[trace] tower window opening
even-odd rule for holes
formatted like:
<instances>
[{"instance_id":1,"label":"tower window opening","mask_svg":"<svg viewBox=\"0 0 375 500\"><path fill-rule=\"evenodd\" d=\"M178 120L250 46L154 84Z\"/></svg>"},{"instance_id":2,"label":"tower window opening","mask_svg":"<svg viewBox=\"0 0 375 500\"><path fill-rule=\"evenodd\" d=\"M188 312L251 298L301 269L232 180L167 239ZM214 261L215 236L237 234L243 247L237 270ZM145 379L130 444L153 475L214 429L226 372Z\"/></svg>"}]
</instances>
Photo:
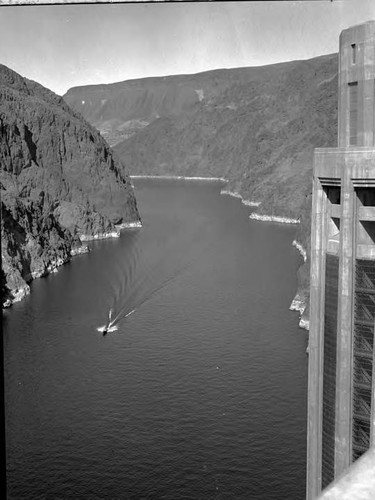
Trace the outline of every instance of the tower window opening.
<instances>
[{"instance_id":1,"label":"tower window opening","mask_svg":"<svg viewBox=\"0 0 375 500\"><path fill-rule=\"evenodd\" d=\"M351 44L351 52L352 64L356 64L356 44Z\"/></svg>"},{"instance_id":2,"label":"tower window opening","mask_svg":"<svg viewBox=\"0 0 375 500\"><path fill-rule=\"evenodd\" d=\"M338 186L324 186L323 188L329 201L333 204L335 204L340 205L341 201L341 188Z\"/></svg>"},{"instance_id":3,"label":"tower window opening","mask_svg":"<svg viewBox=\"0 0 375 500\"><path fill-rule=\"evenodd\" d=\"M357 145L358 118L358 82L350 82L349 85L349 145Z\"/></svg>"},{"instance_id":4,"label":"tower window opening","mask_svg":"<svg viewBox=\"0 0 375 500\"><path fill-rule=\"evenodd\" d=\"M359 200L360 205L367 206L375 207L375 190L374 188L362 187L358 187L360 188L356 188L356 193Z\"/></svg>"}]
</instances>

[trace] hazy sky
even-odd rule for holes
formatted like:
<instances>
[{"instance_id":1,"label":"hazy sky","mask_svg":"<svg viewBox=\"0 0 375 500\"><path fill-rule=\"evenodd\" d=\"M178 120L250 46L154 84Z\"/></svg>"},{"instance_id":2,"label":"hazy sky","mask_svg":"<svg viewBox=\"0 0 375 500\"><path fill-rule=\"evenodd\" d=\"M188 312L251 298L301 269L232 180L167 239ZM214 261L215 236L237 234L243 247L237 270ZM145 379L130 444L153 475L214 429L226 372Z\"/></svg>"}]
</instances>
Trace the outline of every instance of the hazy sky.
<instances>
[{"instance_id":1,"label":"hazy sky","mask_svg":"<svg viewBox=\"0 0 375 500\"><path fill-rule=\"evenodd\" d=\"M340 31L352 25L375 19L375 0L313 0L309 1L285 1L182 3L69 5L0 7L0 62L29 78L37 81L59 94L63 94L72 86L112 82L142 77L198 72L216 68L261 65L296 59L304 59L338 51L338 39Z\"/></svg>"}]
</instances>

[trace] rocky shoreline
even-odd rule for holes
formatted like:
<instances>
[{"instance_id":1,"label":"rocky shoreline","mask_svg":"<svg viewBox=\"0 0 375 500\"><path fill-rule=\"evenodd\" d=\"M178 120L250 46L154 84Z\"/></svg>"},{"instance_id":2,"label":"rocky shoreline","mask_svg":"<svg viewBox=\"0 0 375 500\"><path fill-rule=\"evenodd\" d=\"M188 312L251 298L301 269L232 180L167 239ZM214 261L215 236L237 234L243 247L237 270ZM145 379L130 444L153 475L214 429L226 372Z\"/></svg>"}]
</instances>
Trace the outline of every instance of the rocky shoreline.
<instances>
[{"instance_id":1,"label":"rocky shoreline","mask_svg":"<svg viewBox=\"0 0 375 500\"><path fill-rule=\"evenodd\" d=\"M268 215L264 215L256 213L252 213L249 217L251 219L259 221L272 222L280 223L285 224L299 224L301 220L282 216Z\"/></svg>"},{"instance_id":2,"label":"rocky shoreline","mask_svg":"<svg viewBox=\"0 0 375 500\"><path fill-rule=\"evenodd\" d=\"M80 245L82 246L71 249L70 253L71 257L81 254L88 253L89 251L89 247L85 245Z\"/></svg>"},{"instance_id":3,"label":"rocky shoreline","mask_svg":"<svg viewBox=\"0 0 375 500\"><path fill-rule=\"evenodd\" d=\"M44 268L34 271L25 277L26 284L24 286L12 289L10 293L13 299L7 298L1 307L8 308L13 304L20 301L30 293L30 286L28 283L35 279L44 277L50 274L57 273L59 267L69 262L72 257L90 252L90 248L86 245L82 245L71 248L69 255L65 259L59 258L53 260ZM80 241L84 242L119 237L121 230L126 229L139 228L143 226L139 219L138 221L128 222L117 225L115 225L117 231L113 231L105 233L98 233L94 235L80 235L79 237Z\"/></svg>"},{"instance_id":4,"label":"rocky shoreline","mask_svg":"<svg viewBox=\"0 0 375 500\"><path fill-rule=\"evenodd\" d=\"M306 298L297 292L289 308L292 311L297 311L299 314L299 327L306 330L309 330L309 319L303 315L307 307ZM300 224L300 219L292 218L283 216L279 216L263 214L259 214L255 212L249 215L249 219L250 219L262 222L269 222L285 224ZM244 205L257 207L262 203L246 200L244 200L242 196L238 192L222 191L221 194L226 194L233 197L241 199L241 201ZM305 264L307 260L307 252L301 243L296 240L293 240L292 245L298 250Z\"/></svg>"},{"instance_id":5,"label":"rocky shoreline","mask_svg":"<svg viewBox=\"0 0 375 500\"><path fill-rule=\"evenodd\" d=\"M307 260L307 253L305 249L302 244L297 241L298 240L293 240L292 245L297 248L297 249L301 255L305 263Z\"/></svg>"},{"instance_id":6,"label":"rocky shoreline","mask_svg":"<svg viewBox=\"0 0 375 500\"><path fill-rule=\"evenodd\" d=\"M70 261L71 257L78 255L87 253L90 251L88 246L84 245L80 245L82 246L72 248L68 257L64 259L62 258L58 258L51 261L47 266L36 271L31 272L28 276L25 277L25 281L27 282L24 286L15 288L9 291L12 296L12 299L8 298L3 304L3 308L9 308L13 304L20 301L30 293L30 287L28 283L35 279L46 276L53 273L57 273L59 267L65 264Z\"/></svg>"},{"instance_id":7,"label":"rocky shoreline","mask_svg":"<svg viewBox=\"0 0 375 500\"><path fill-rule=\"evenodd\" d=\"M296 311L299 313L300 317L299 323L299 327L306 330L309 330L309 319L303 316L304 312L306 308L306 303L305 298L301 296L297 293L292 302L289 308L292 311Z\"/></svg>"},{"instance_id":8,"label":"rocky shoreline","mask_svg":"<svg viewBox=\"0 0 375 500\"><path fill-rule=\"evenodd\" d=\"M114 231L104 232L93 234L95 235L90 235L84 234L79 236L80 240L83 242L98 240L113 238L116 238L120 236L120 232L117 230Z\"/></svg>"},{"instance_id":9,"label":"rocky shoreline","mask_svg":"<svg viewBox=\"0 0 375 500\"><path fill-rule=\"evenodd\" d=\"M232 197L240 199L242 204L246 206L254 207L258 207L261 203L262 202L252 201L248 200L243 198L241 194L236 191L225 190L221 190L220 194L222 195L226 195Z\"/></svg>"},{"instance_id":10,"label":"rocky shoreline","mask_svg":"<svg viewBox=\"0 0 375 500\"><path fill-rule=\"evenodd\" d=\"M192 180L197 181L195 180L204 181L220 181L226 183L229 181L223 178L215 177L194 177L184 176L162 175L130 175L130 179L153 179L176 180Z\"/></svg>"},{"instance_id":11,"label":"rocky shoreline","mask_svg":"<svg viewBox=\"0 0 375 500\"><path fill-rule=\"evenodd\" d=\"M27 284L22 287L11 290L11 293L13 297L12 299L6 299L4 303L2 305L3 309L8 308L14 303L18 302L20 301L30 293L30 286Z\"/></svg>"},{"instance_id":12,"label":"rocky shoreline","mask_svg":"<svg viewBox=\"0 0 375 500\"><path fill-rule=\"evenodd\" d=\"M94 234L96 235L90 235L84 234L79 236L81 242L84 242L112 238L116 238L120 237L120 231L124 229L139 228L143 226L140 220L132 222L127 222L115 225L115 230L107 232L99 233Z\"/></svg>"},{"instance_id":13,"label":"rocky shoreline","mask_svg":"<svg viewBox=\"0 0 375 500\"><path fill-rule=\"evenodd\" d=\"M142 223L141 220L137 220L139 221L131 222L126 222L121 224L117 224L115 225L116 229L120 230L125 229L137 228L141 228L142 227Z\"/></svg>"},{"instance_id":14,"label":"rocky shoreline","mask_svg":"<svg viewBox=\"0 0 375 500\"><path fill-rule=\"evenodd\" d=\"M308 317L305 317L304 314L307 306L305 297L301 295L297 292L289 308L292 311L297 311L299 314L299 327L306 330L309 330L309 321ZM285 224L299 224L301 220L286 217L278 216L261 215L256 213L250 215L249 218L255 220L263 222L273 222ZM292 244L298 251L303 259L305 264L307 260L307 252L301 243L296 240L293 240Z\"/></svg>"}]
</instances>

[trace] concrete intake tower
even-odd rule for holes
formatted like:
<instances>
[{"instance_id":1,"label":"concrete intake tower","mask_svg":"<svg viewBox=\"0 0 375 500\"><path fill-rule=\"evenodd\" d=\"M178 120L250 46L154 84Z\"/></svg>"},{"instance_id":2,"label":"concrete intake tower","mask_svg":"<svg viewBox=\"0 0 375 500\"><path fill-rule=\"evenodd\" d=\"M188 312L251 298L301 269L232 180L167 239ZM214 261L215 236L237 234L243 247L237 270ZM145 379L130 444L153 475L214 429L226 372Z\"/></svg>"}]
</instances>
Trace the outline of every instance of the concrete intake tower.
<instances>
[{"instance_id":1,"label":"concrete intake tower","mask_svg":"<svg viewBox=\"0 0 375 500\"><path fill-rule=\"evenodd\" d=\"M340 35L338 113L338 148L315 149L313 181L310 314L308 416L307 499L312 500L327 486L375 443L375 379L374 374L375 272L375 20L344 30Z\"/></svg>"}]
</instances>

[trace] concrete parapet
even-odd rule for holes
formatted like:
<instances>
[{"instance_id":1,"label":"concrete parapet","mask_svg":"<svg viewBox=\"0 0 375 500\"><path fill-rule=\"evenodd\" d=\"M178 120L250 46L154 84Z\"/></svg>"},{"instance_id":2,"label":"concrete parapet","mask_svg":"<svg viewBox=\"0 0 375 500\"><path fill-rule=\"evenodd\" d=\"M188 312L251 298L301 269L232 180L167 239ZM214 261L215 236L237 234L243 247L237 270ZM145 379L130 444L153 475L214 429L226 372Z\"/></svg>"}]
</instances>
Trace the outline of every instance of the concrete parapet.
<instances>
[{"instance_id":1,"label":"concrete parapet","mask_svg":"<svg viewBox=\"0 0 375 500\"><path fill-rule=\"evenodd\" d=\"M373 446L360 458L352 464L350 468L318 497L318 500L374 500L375 496L375 447Z\"/></svg>"}]
</instances>

